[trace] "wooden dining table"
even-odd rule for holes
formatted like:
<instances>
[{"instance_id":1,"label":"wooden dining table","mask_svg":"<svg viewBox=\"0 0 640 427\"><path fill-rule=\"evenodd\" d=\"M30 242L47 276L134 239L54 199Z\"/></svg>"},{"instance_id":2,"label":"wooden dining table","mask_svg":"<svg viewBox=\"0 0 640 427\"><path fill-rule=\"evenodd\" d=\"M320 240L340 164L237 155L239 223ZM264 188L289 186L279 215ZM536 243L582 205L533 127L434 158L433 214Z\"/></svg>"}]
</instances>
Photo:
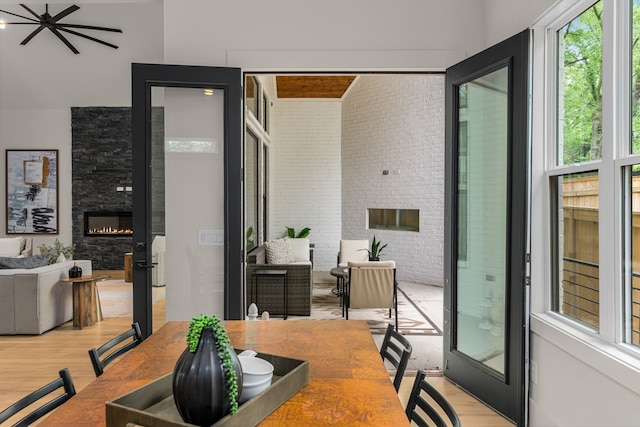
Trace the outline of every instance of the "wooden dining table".
<instances>
[{"instance_id":1,"label":"wooden dining table","mask_svg":"<svg viewBox=\"0 0 640 427\"><path fill-rule=\"evenodd\" d=\"M225 328L234 347L309 361L309 382L262 421L259 426L407 426L409 423L366 322L354 320L260 320L256 321L225 321ZM118 397L172 372L177 359L186 347L187 321L172 321L164 325L135 348L110 365L100 377L96 378L67 402L43 419L40 426L106 426L106 402Z\"/></svg>"}]
</instances>

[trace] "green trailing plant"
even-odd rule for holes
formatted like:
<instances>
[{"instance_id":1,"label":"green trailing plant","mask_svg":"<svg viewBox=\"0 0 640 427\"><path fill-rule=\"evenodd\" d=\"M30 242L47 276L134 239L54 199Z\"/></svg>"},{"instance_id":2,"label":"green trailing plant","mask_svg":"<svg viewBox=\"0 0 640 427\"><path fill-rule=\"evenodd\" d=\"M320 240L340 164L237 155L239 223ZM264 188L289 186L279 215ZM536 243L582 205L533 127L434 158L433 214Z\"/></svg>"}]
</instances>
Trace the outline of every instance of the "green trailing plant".
<instances>
[{"instance_id":1,"label":"green trailing plant","mask_svg":"<svg viewBox=\"0 0 640 427\"><path fill-rule=\"evenodd\" d=\"M295 229L290 227L286 227L287 229L287 236L290 238L304 238L308 237L311 230L310 228L306 227L301 230L296 234Z\"/></svg>"},{"instance_id":2,"label":"green trailing plant","mask_svg":"<svg viewBox=\"0 0 640 427\"><path fill-rule=\"evenodd\" d=\"M215 315L209 316L203 314L192 319L189 325L187 336L187 344L190 352L195 354L203 329L210 327L213 331L216 341L216 346L222 360L223 369L229 390L230 414L236 414L238 409L238 380L230 352L230 341L223 325L219 318Z\"/></svg>"},{"instance_id":3,"label":"green trailing plant","mask_svg":"<svg viewBox=\"0 0 640 427\"><path fill-rule=\"evenodd\" d=\"M381 256L382 250L388 246L388 244L383 244L385 245L380 246L382 242L380 241L376 241L376 237L374 234L373 240L371 244L371 248L369 249L362 249L360 250L365 250L368 252L370 260L371 259L377 259Z\"/></svg>"},{"instance_id":4,"label":"green trailing plant","mask_svg":"<svg viewBox=\"0 0 640 427\"><path fill-rule=\"evenodd\" d=\"M49 264L52 264L56 262L61 254L68 260L72 259L77 245L74 244L67 246L60 242L58 238L56 238L53 246L48 246L45 244L40 245L40 250L41 254L49 254Z\"/></svg>"}]
</instances>

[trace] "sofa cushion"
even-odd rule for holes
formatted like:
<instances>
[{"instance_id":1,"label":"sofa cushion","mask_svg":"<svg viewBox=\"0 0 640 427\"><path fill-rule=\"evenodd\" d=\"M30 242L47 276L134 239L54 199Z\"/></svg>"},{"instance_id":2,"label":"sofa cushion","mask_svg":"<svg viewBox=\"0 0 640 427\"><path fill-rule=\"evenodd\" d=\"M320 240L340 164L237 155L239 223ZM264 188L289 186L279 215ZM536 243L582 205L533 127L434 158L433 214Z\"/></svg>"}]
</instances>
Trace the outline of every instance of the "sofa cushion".
<instances>
[{"instance_id":1,"label":"sofa cushion","mask_svg":"<svg viewBox=\"0 0 640 427\"><path fill-rule=\"evenodd\" d=\"M30 269L44 266L49 264L49 255L34 255L36 256L22 257L0 257L0 269Z\"/></svg>"},{"instance_id":2,"label":"sofa cushion","mask_svg":"<svg viewBox=\"0 0 640 427\"><path fill-rule=\"evenodd\" d=\"M289 241L290 250L292 254L294 262L301 262L310 261L310 247L309 239L305 238L290 238Z\"/></svg>"},{"instance_id":3,"label":"sofa cushion","mask_svg":"<svg viewBox=\"0 0 640 427\"><path fill-rule=\"evenodd\" d=\"M293 256L290 250L289 239L287 238L283 238L265 242L266 260L267 264L285 264L293 262L294 260Z\"/></svg>"},{"instance_id":4,"label":"sofa cushion","mask_svg":"<svg viewBox=\"0 0 640 427\"><path fill-rule=\"evenodd\" d=\"M20 255L21 243L22 237L16 237L14 238L0 238L0 257L16 257Z\"/></svg>"}]
</instances>

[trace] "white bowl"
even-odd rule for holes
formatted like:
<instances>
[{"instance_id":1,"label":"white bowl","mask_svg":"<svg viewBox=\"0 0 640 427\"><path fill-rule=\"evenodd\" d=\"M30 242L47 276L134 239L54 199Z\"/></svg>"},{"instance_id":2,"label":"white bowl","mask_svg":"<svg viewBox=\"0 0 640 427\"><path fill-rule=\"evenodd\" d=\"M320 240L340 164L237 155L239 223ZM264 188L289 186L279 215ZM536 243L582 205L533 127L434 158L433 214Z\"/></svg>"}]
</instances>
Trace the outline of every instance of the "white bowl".
<instances>
[{"instance_id":1,"label":"white bowl","mask_svg":"<svg viewBox=\"0 0 640 427\"><path fill-rule=\"evenodd\" d=\"M242 369L244 379L243 384L248 383L263 382L265 378L271 378L275 367L269 362L263 359L256 357L238 356Z\"/></svg>"},{"instance_id":2,"label":"white bowl","mask_svg":"<svg viewBox=\"0 0 640 427\"><path fill-rule=\"evenodd\" d=\"M266 360L251 356L238 356L243 372L243 380L242 391L240 401L242 403L251 398L254 397L265 389L271 384L274 368L272 364Z\"/></svg>"},{"instance_id":3,"label":"white bowl","mask_svg":"<svg viewBox=\"0 0 640 427\"><path fill-rule=\"evenodd\" d=\"M256 396L267 388L271 385L271 378L267 378L261 383L255 383L247 384L243 382L242 390L239 402L243 403L252 398Z\"/></svg>"}]
</instances>

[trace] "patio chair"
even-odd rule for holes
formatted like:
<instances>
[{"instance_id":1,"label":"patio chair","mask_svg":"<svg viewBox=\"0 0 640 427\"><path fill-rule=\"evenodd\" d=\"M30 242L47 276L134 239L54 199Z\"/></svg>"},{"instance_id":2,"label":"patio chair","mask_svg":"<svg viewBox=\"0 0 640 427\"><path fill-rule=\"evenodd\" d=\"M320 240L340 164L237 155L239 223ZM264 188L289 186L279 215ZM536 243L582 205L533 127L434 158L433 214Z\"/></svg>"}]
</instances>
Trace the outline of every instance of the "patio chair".
<instances>
[{"instance_id":1,"label":"patio chair","mask_svg":"<svg viewBox=\"0 0 640 427\"><path fill-rule=\"evenodd\" d=\"M395 326L396 332L398 323L396 270L394 261L368 261L364 262L348 262L349 276L344 303L346 318L348 321L349 310L361 308L389 308L389 318L391 318L392 308L395 312Z\"/></svg>"},{"instance_id":2,"label":"patio chair","mask_svg":"<svg viewBox=\"0 0 640 427\"><path fill-rule=\"evenodd\" d=\"M347 269L349 261L355 262L366 261L370 260L368 259L369 240L340 240L340 248L337 257L337 267L340 268ZM334 295L341 297L341 306L344 302L343 288L342 290L340 285L346 283L339 277L336 278L336 286L332 291ZM344 314L344 305L343 307L343 316Z\"/></svg>"},{"instance_id":3,"label":"patio chair","mask_svg":"<svg viewBox=\"0 0 640 427\"><path fill-rule=\"evenodd\" d=\"M14 424L13 427L22 427L30 425L53 410L60 406L76 394L75 388L70 374L67 367L59 371L59 378L49 383L24 397L7 408L0 413L0 424L1 424L39 400L61 388L65 389L63 394L56 394L54 398L31 412Z\"/></svg>"},{"instance_id":4,"label":"patio chair","mask_svg":"<svg viewBox=\"0 0 640 427\"><path fill-rule=\"evenodd\" d=\"M412 346L408 339L395 330L393 324L389 324L386 331L381 347L380 352L383 361L388 361L396 370L393 383L396 391L398 391L412 351Z\"/></svg>"},{"instance_id":5,"label":"patio chair","mask_svg":"<svg viewBox=\"0 0 640 427\"><path fill-rule=\"evenodd\" d=\"M456 412L449 402L430 384L425 379L426 373L422 370L418 370L414 383L406 408L406 414L410 422L413 421L417 425L421 427L427 427L431 425L423 415L427 416L429 420L433 422L436 427L460 427L460 420ZM450 424L447 424L442 416L443 412L447 417ZM416 407L420 410L419 412Z\"/></svg>"},{"instance_id":6,"label":"patio chair","mask_svg":"<svg viewBox=\"0 0 640 427\"><path fill-rule=\"evenodd\" d=\"M340 240L340 250L338 253L338 267L347 268L349 261L356 262L361 262L368 261L369 240Z\"/></svg>"}]
</instances>

